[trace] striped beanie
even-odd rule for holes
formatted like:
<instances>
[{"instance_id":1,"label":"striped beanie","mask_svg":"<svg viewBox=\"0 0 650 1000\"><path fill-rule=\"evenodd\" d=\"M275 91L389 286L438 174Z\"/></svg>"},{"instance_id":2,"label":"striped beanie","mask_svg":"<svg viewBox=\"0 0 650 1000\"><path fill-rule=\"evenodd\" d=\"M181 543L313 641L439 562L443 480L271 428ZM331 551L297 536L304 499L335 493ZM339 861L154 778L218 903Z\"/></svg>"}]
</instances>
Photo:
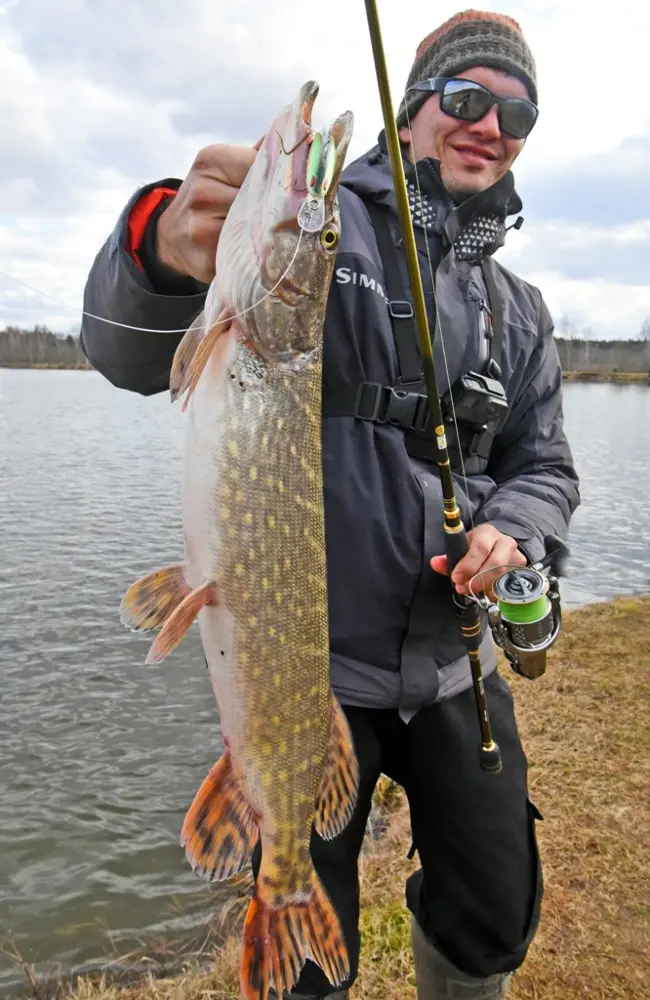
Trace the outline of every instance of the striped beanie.
<instances>
[{"instance_id":1,"label":"striped beanie","mask_svg":"<svg viewBox=\"0 0 650 1000\"><path fill-rule=\"evenodd\" d=\"M518 23L507 15L470 9L454 15L425 38L418 47L414 63L407 80L407 93L400 105L397 115L397 127L406 125L409 118L413 116L432 94L422 90L408 93L408 88L413 84L432 77L449 77L475 66L483 66L503 71L519 78L526 86L532 101L537 104L537 86L535 61Z\"/></svg>"}]
</instances>

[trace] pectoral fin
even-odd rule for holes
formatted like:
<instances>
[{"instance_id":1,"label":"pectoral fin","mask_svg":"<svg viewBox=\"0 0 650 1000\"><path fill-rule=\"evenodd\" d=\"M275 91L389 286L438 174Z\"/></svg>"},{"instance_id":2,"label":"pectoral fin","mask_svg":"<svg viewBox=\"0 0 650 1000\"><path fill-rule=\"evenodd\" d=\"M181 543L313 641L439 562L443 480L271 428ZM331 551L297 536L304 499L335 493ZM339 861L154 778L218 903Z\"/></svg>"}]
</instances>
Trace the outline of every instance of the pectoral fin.
<instances>
[{"instance_id":1,"label":"pectoral fin","mask_svg":"<svg viewBox=\"0 0 650 1000\"><path fill-rule=\"evenodd\" d=\"M204 336L205 322L205 315L202 310L192 323L182 338L175 352L170 375L170 392L172 403L176 400L186 380L189 367L194 356Z\"/></svg>"},{"instance_id":2,"label":"pectoral fin","mask_svg":"<svg viewBox=\"0 0 650 1000\"><path fill-rule=\"evenodd\" d=\"M328 750L324 764L322 777L315 803L315 814L314 823L316 831L324 840L332 839L344 829L350 820L357 802L359 779L358 762L347 720L336 698L332 694L331 726Z\"/></svg>"},{"instance_id":3,"label":"pectoral fin","mask_svg":"<svg viewBox=\"0 0 650 1000\"><path fill-rule=\"evenodd\" d=\"M170 378L170 387L172 400L185 395L181 409L185 410L213 351L217 352L216 365L225 364L231 340L224 336L234 327L227 311L223 309L207 329L205 313L201 314L187 331L176 352Z\"/></svg>"}]
</instances>

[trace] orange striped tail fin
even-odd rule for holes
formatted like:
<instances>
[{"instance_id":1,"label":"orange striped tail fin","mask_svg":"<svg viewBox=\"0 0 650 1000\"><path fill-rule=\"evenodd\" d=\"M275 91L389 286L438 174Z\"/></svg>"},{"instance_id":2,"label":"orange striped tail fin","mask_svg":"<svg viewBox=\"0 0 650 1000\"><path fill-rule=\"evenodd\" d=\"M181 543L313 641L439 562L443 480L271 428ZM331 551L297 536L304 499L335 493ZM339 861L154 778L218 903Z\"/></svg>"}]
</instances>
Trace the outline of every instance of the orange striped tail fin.
<instances>
[{"instance_id":1,"label":"orange striped tail fin","mask_svg":"<svg viewBox=\"0 0 650 1000\"><path fill-rule=\"evenodd\" d=\"M271 907L257 893L250 903L245 921L240 983L242 1000L268 1000L269 988L273 986L278 997L292 990L308 957L319 965L334 988L344 984L349 975L349 960L338 917L320 880L314 871L312 878L312 893L304 902L290 902L277 908Z\"/></svg>"}]
</instances>

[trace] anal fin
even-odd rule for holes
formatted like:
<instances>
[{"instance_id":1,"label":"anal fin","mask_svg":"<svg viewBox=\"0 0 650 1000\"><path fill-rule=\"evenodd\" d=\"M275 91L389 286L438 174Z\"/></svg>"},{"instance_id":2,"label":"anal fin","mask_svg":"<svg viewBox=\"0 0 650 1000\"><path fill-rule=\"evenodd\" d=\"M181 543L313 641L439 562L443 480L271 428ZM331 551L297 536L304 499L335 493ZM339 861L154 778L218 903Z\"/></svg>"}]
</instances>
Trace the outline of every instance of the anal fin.
<instances>
[{"instance_id":1,"label":"anal fin","mask_svg":"<svg viewBox=\"0 0 650 1000\"><path fill-rule=\"evenodd\" d=\"M198 614L204 607L218 603L217 587L214 581L209 581L187 594L165 621L161 631L154 641L145 660L147 664L158 664L175 649L182 640L190 628Z\"/></svg>"},{"instance_id":2,"label":"anal fin","mask_svg":"<svg viewBox=\"0 0 650 1000\"><path fill-rule=\"evenodd\" d=\"M120 608L120 619L124 625L135 630L147 631L162 627L165 621L190 592L184 564L180 563L157 569L135 581L124 594Z\"/></svg>"},{"instance_id":3,"label":"anal fin","mask_svg":"<svg viewBox=\"0 0 650 1000\"><path fill-rule=\"evenodd\" d=\"M190 865L208 880L226 880L241 871L251 855L258 836L258 827L256 815L247 800L233 771L230 751L226 752L210 771L202 783L184 820L180 841Z\"/></svg>"},{"instance_id":4,"label":"anal fin","mask_svg":"<svg viewBox=\"0 0 650 1000\"><path fill-rule=\"evenodd\" d=\"M352 816L357 802L359 779L358 761L347 719L334 695L332 695L330 740L323 768L323 772L315 803L314 825L317 833L325 840L333 839L346 827Z\"/></svg>"}]
</instances>

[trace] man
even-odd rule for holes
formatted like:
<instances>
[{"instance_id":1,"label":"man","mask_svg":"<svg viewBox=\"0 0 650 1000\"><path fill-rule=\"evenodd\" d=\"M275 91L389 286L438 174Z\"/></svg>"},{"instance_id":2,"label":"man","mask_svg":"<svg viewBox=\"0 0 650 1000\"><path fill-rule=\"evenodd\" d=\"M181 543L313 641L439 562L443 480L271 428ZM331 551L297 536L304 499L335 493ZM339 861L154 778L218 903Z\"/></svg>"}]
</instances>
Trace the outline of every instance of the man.
<instances>
[{"instance_id":1,"label":"man","mask_svg":"<svg viewBox=\"0 0 650 1000\"><path fill-rule=\"evenodd\" d=\"M360 803L346 831L329 843L313 838L314 862L341 918L355 980L359 956L357 863L375 784L382 770L403 785L410 804L413 840L422 867L407 881L418 998L503 997L510 974L521 966L537 926L542 889L535 831L536 810L527 796L526 760L518 737L509 687L498 673L489 633L480 646L493 731L502 753L503 771L495 777L479 769L476 709L449 586L441 525L441 491L427 433L414 427L417 387L410 416L376 411L377 393L394 406L391 387L421 378L411 321L386 301L410 300L384 135L375 147L345 170L340 191L342 234L325 324L323 455L329 583L332 683L351 725L361 770ZM467 11L448 20L420 44L398 116L431 323L440 316L434 350L446 387L471 370L502 381L509 406L485 436L466 426L455 442L458 495L468 526L469 550L451 577L462 594L478 570L490 570L474 586L487 588L502 564L524 565L542 557L547 534L565 536L580 494L562 424L561 375L549 313L538 291L493 261L491 255L504 242L506 217L521 210L510 171L537 116L535 62L518 25L505 15ZM131 328L85 319L81 337L88 358L114 385L147 395L165 390L179 334L200 310L215 267L215 249L225 216L256 153L255 148L214 146L200 151L185 181L165 180L136 192L92 267L85 294L86 310ZM314 964L307 962L293 996L341 998ZM365 392L372 405L354 409Z\"/></svg>"}]
</instances>

